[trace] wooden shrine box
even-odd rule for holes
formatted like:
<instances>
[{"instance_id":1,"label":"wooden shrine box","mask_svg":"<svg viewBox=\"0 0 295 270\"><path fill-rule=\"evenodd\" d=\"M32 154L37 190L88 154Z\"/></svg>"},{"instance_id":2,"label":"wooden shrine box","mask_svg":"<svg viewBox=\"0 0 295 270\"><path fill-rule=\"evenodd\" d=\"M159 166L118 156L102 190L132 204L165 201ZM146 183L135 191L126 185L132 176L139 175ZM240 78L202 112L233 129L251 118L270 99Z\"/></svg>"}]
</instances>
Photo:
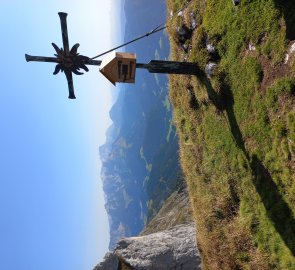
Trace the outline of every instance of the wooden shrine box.
<instances>
[{"instance_id":1,"label":"wooden shrine box","mask_svg":"<svg viewBox=\"0 0 295 270\"><path fill-rule=\"evenodd\" d=\"M134 83L135 81L136 65L136 54L134 53L126 53L112 52L107 58L103 59L103 60L100 67L100 71L111 83L115 85L116 82L129 83Z\"/></svg>"}]
</instances>

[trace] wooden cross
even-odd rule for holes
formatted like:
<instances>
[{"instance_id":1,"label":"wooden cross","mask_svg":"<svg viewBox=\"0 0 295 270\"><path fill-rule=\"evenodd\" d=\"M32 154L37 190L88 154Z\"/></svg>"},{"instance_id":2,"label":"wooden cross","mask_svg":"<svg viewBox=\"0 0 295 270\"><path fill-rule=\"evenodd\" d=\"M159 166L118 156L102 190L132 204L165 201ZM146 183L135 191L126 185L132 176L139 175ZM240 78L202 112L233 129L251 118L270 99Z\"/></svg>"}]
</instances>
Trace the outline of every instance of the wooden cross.
<instances>
[{"instance_id":1,"label":"wooden cross","mask_svg":"<svg viewBox=\"0 0 295 270\"><path fill-rule=\"evenodd\" d=\"M67 26L67 20L66 22L67 13L59 12L58 14L60 18L62 35L63 44L63 48L59 48L56 44L52 43L52 45L56 52L55 57L32 56L27 54L25 56L27 62L32 61L57 63L57 64L53 73L55 76L59 71L64 72L67 79L68 84L69 96L67 96L71 99L75 99L75 97L72 73L79 75L84 74L79 70L82 69L87 72L89 71L86 65L91 65L100 66L103 62L99 60L94 60L86 56L81 55L76 51L80 45L77 43L69 50L69 44ZM142 68L146 69L151 73L181 74L185 74L196 75L200 73L200 70L196 64L197 63L181 62L171 61L151 60L148 64L136 63L136 68ZM123 70L123 74L126 71L126 70ZM127 66L122 65L123 68ZM113 51L113 49L107 52ZM120 73L120 69L118 72Z\"/></svg>"}]
</instances>

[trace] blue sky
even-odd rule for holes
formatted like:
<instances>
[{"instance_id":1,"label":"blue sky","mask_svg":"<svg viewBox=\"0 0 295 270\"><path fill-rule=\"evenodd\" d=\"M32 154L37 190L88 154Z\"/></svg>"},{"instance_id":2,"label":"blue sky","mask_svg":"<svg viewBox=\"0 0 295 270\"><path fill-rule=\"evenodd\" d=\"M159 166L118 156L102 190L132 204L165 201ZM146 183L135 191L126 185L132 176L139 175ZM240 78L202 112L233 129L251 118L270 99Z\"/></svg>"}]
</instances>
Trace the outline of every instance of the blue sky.
<instances>
[{"instance_id":1,"label":"blue sky","mask_svg":"<svg viewBox=\"0 0 295 270\"><path fill-rule=\"evenodd\" d=\"M51 41L62 47L60 23L57 11L68 12L68 29L70 46L80 42L79 53L92 57L116 44L116 24L119 12L110 0L34 1L0 0L1 61L0 70L0 127L0 261L1 269L10 270L20 269L27 270L82 270L91 269L102 257L107 249L109 232L100 177L100 166L98 147L105 142L105 132L110 123L108 112L110 108L112 95L116 90L99 72L97 67L91 67L89 73L79 77L74 76L76 100L69 100L66 80L64 74L52 75L55 65L50 63L25 62L24 53L42 56L53 56L54 52Z\"/></svg>"}]
</instances>

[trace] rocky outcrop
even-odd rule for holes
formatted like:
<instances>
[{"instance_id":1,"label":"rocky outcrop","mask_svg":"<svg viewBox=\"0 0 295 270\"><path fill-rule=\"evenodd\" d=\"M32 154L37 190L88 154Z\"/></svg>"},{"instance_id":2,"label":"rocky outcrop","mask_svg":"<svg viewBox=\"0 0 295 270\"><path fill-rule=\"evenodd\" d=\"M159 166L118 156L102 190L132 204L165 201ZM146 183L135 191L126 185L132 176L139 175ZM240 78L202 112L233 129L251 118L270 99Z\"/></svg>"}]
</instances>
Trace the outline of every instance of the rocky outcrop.
<instances>
[{"instance_id":1,"label":"rocky outcrop","mask_svg":"<svg viewBox=\"0 0 295 270\"><path fill-rule=\"evenodd\" d=\"M193 223L192 210L187 189L184 181L177 191L174 191L165 202L162 207L152 220L148 224L145 228L140 235L146 235L157 232L165 230L169 230L177 225L189 224Z\"/></svg>"},{"instance_id":2,"label":"rocky outcrop","mask_svg":"<svg viewBox=\"0 0 295 270\"><path fill-rule=\"evenodd\" d=\"M124 238L119 241L114 251L106 255L103 262L96 266L93 270L117 270L121 261L130 267L130 269L139 270L165 270L169 269L182 270L196 270L201 269L201 261L196 244L195 226L191 224L178 225L168 230L137 237Z\"/></svg>"}]
</instances>

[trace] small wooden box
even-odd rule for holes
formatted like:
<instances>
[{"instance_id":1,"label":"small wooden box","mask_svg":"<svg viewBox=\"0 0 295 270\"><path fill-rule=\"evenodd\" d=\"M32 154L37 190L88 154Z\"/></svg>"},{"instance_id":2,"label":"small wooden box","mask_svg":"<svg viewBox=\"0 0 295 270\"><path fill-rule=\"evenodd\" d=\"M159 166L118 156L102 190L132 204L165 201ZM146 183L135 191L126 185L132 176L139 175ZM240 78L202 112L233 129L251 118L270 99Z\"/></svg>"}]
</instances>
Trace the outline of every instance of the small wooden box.
<instances>
[{"instance_id":1,"label":"small wooden box","mask_svg":"<svg viewBox=\"0 0 295 270\"><path fill-rule=\"evenodd\" d=\"M112 52L107 58L103 59L103 60L100 67L100 71L111 83L115 85L116 82L129 83L134 83L135 81L136 67L136 54L134 53L126 53Z\"/></svg>"}]
</instances>

